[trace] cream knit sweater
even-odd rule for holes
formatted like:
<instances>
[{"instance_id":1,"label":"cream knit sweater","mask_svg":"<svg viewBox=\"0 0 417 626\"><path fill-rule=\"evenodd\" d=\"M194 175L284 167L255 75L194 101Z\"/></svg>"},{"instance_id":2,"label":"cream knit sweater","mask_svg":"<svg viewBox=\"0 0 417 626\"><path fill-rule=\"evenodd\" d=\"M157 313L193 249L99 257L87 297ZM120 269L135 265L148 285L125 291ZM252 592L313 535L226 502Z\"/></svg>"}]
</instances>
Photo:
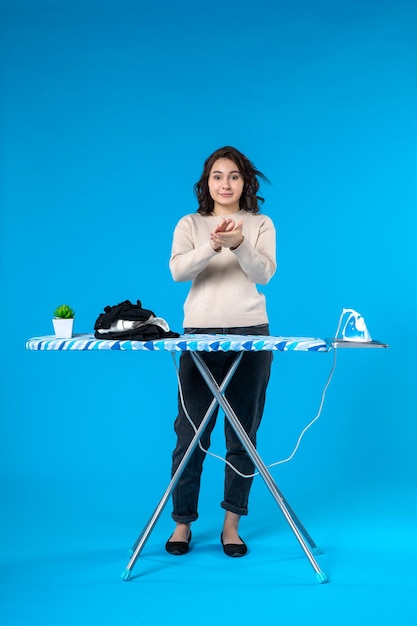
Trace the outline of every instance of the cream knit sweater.
<instances>
[{"instance_id":1,"label":"cream knit sweater","mask_svg":"<svg viewBox=\"0 0 417 626\"><path fill-rule=\"evenodd\" d=\"M267 284L276 270L275 248L275 229L271 219L265 215L239 211L231 216L236 222L243 220L244 242L234 251L224 247L220 252L215 252L210 245L210 234L222 218L218 216L204 216L198 213L189 214L182 218L175 228L170 263L170 270L175 281L192 281L191 289L184 304L184 327L203 328L228 328L268 323L265 301L265 296L257 291L256 284Z\"/></svg>"}]
</instances>

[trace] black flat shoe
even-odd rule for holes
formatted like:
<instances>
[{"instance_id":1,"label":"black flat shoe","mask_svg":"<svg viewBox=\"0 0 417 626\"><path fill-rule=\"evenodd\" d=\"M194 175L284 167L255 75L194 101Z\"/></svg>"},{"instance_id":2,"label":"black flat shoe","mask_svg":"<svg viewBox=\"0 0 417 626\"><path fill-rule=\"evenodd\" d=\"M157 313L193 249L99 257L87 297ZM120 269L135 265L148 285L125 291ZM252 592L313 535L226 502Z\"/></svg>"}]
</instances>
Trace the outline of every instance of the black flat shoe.
<instances>
[{"instance_id":1,"label":"black flat shoe","mask_svg":"<svg viewBox=\"0 0 417 626\"><path fill-rule=\"evenodd\" d=\"M247 545L243 542L242 544L223 544L223 534L222 532L220 539L221 539L221 543L223 547L224 554L230 557L241 557L245 555L248 551Z\"/></svg>"},{"instance_id":2,"label":"black flat shoe","mask_svg":"<svg viewBox=\"0 0 417 626\"><path fill-rule=\"evenodd\" d=\"M191 530L190 529L188 542L178 541L172 541L168 540L165 545L165 548L168 553L172 555L185 555L189 550L189 546L192 536Z\"/></svg>"}]
</instances>

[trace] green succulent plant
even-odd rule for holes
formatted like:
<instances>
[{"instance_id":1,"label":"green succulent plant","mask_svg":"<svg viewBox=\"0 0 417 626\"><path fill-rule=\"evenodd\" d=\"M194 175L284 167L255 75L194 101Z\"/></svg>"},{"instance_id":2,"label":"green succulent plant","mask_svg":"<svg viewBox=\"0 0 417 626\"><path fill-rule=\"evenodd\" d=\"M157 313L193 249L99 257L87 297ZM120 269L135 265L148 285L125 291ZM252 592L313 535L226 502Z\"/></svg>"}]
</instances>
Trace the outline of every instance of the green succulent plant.
<instances>
[{"instance_id":1,"label":"green succulent plant","mask_svg":"<svg viewBox=\"0 0 417 626\"><path fill-rule=\"evenodd\" d=\"M62 304L57 307L56 308L54 312L54 317L57 318L66 319L70 319L75 317L75 312L70 306L66 304Z\"/></svg>"}]
</instances>

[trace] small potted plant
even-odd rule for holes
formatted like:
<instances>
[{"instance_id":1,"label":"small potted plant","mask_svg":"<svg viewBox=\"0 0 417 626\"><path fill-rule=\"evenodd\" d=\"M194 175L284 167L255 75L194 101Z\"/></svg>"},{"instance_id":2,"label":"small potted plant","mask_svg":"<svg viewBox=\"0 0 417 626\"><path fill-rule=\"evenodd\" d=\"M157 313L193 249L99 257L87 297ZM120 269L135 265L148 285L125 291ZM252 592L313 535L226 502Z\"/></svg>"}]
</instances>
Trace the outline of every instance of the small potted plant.
<instances>
[{"instance_id":1,"label":"small potted plant","mask_svg":"<svg viewBox=\"0 0 417 626\"><path fill-rule=\"evenodd\" d=\"M62 304L57 307L54 312L53 324L55 332L56 337L61 338L71 338L73 333L73 327L75 312L70 306L66 304Z\"/></svg>"}]
</instances>

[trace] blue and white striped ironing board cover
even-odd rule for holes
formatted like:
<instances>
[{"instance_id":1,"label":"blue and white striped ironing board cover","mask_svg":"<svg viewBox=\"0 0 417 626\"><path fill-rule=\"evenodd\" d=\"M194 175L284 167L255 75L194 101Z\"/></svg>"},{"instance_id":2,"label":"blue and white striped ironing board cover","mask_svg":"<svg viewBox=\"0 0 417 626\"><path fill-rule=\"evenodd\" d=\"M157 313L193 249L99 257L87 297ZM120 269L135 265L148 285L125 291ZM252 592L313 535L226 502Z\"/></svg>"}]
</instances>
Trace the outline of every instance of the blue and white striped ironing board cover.
<instances>
[{"instance_id":1,"label":"blue and white striped ironing board cover","mask_svg":"<svg viewBox=\"0 0 417 626\"><path fill-rule=\"evenodd\" d=\"M235 351L297 351L326 352L332 349L324 340L319 338L246 335L208 335L203 334L189 335L182 335L177 338L160 339L150 341L116 340L96 339L93 334L78 334L69 339L60 339L53 336L45 336L30 338L26 343L26 350L111 350L166 351L173 352L194 351L198 352Z\"/></svg>"}]
</instances>

